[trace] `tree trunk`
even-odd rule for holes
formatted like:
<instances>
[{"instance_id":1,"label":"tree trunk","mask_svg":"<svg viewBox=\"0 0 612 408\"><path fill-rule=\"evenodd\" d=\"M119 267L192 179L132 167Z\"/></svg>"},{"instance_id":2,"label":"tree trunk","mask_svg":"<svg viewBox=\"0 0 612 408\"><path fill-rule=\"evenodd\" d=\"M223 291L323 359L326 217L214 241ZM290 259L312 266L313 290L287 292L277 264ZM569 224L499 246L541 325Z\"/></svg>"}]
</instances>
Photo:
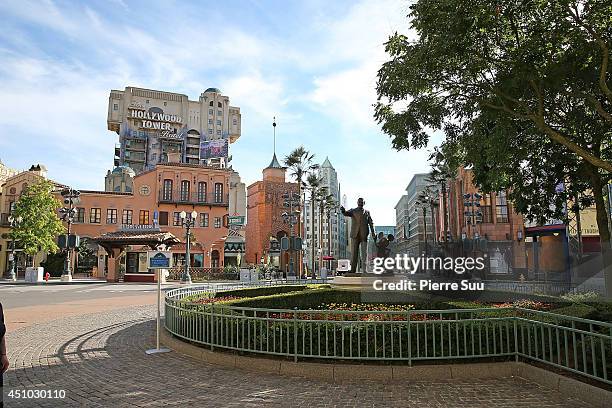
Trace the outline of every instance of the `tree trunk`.
<instances>
[{"instance_id":1,"label":"tree trunk","mask_svg":"<svg viewBox=\"0 0 612 408\"><path fill-rule=\"evenodd\" d=\"M298 182L298 208L299 214L297 218L297 236L303 239L302 228L302 222L301 218L305 213L303 210L302 196L301 191L302 180L300 175ZM296 260L296 251L291 247L290 255L293 261L293 273L301 279L303 275L303 263L301 257L302 251L301 247L297 252L297 263ZM289 197L292 201L293 196ZM291 191L290 194L294 194Z\"/></svg>"},{"instance_id":2,"label":"tree trunk","mask_svg":"<svg viewBox=\"0 0 612 408\"><path fill-rule=\"evenodd\" d=\"M321 273L321 269L323 264L323 258L322 260L323 253L322 248L323 250L323 222L324 210L323 203L322 199L320 203L319 201L319 239L318 243L319 249L319 274Z\"/></svg>"},{"instance_id":3,"label":"tree trunk","mask_svg":"<svg viewBox=\"0 0 612 408\"><path fill-rule=\"evenodd\" d=\"M602 260L603 274L605 285L605 296L612 299L612 251L610 239L610 231L608 221L608 216L605 203L603 191L604 185L603 181L598 169L593 165L587 163L587 169L591 183L590 182L595 203L597 224L599 231Z\"/></svg>"},{"instance_id":4,"label":"tree trunk","mask_svg":"<svg viewBox=\"0 0 612 408\"><path fill-rule=\"evenodd\" d=\"M332 239L331 241L332 231L331 214L332 208L328 208L328 256L331 257L332 255ZM332 264L332 260L330 259L328 263L328 275L331 274Z\"/></svg>"},{"instance_id":5,"label":"tree trunk","mask_svg":"<svg viewBox=\"0 0 612 408\"><path fill-rule=\"evenodd\" d=\"M448 216L447 203L447 201L446 180L444 180L441 186L442 193L443 207L444 236L443 240L446 247L449 234Z\"/></svg>"},{"instance_id":6,"label":"tree trunk","mask_svg":"<svg viewBox=\"0 0 612 408\"><path fill-rule=\"evenodd\" d=\"M315 278L315 193L314 188L311 195L311 277Z\"/></svg>"}]
</instances>

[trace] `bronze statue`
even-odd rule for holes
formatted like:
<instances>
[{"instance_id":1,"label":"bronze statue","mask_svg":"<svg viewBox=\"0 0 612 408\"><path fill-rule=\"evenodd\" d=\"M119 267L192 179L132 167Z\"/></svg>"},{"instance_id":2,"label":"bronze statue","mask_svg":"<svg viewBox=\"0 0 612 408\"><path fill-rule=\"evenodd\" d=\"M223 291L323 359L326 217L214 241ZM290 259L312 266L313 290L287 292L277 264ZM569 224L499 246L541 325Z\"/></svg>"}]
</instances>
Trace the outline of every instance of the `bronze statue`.
<instances>
[{"instance_id":1,"label":"bronze statue","mask_svg":"<svg viewBox=\"0 0 612 408\"><path fill-rule=\"evenodd\" d=\"M365 203L364 198L359 198L357 202L357 207L347 211L342 205L340 208L341 212L344 216L352 218L350 236L352 244L352 248L351 273L355 273L358 262L359 264L359 272L365 272L365 265L367 253L367 241L370 230L375 237L373 222L369 212L363 208Z\"/></svg>"}]
</instances>

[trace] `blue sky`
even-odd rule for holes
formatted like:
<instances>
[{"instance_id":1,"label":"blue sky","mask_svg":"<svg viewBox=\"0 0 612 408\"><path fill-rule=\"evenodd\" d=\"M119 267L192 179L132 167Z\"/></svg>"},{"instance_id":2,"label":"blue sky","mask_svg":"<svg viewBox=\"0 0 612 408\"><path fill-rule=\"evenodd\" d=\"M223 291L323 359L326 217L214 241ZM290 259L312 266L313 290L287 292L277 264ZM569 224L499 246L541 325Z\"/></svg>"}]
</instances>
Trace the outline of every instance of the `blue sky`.
<instances>
[{"instance_id":1,"label":"blue sky","mask_svg":"<svg viewBox=\"0 0 612 408\"><path fill-rule=\"evenodd\" d=\"M0 3L0 86L0 160L12 167L24 169L35 163L45 163L52 179L84 189L103 189L106 170L112 168L113 148L119 137L105 128L109 90L135 86L184 93L194 100L207 87L217 87L230 98L230 103L242 109L242 138L231 146L232 164L248 185L261 178L261 169L269 163L272 155L272 116L277 116L277 152L280 159L300 144L313 152L321 163L327 155L336 169L349 206L363 195L377 225L394 224L394 207L414 173L427 171L427 151L396 152L372 117L377 69L385 60L383 43L393 31L408 32L408 1L200 1L192 2L107 0L82 2L6 0Z\"/></svg>"}]
</instances>

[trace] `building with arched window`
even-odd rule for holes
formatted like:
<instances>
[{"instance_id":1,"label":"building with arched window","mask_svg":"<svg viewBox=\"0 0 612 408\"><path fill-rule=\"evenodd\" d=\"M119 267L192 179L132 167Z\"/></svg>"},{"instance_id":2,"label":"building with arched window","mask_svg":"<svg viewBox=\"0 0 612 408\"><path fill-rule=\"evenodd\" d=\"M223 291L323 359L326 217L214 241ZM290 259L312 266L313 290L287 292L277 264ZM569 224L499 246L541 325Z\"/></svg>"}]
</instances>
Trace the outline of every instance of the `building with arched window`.
<instances>
[{"instance_id":1,"label":"building with arched window","mask_svg":"<svg viewBox=\"0 0 612 408\"><path fill-rule=\"evenodd\" d=\"M112 90L109 99L107 122L108 129L119 134L119 143L115 149L115 167L124 166L133 169L136 174L154 168L156 164L169 162L195 164L201 164L218 167L228 167L229 145L237 140L241 134L241 119L240 108L231 106L228 96L222 95L218 88L209 88L202 92L197 101L189 100L187 95L175 93L131 87L126 87L124 91Z\"/></svg>"}]
</instances>

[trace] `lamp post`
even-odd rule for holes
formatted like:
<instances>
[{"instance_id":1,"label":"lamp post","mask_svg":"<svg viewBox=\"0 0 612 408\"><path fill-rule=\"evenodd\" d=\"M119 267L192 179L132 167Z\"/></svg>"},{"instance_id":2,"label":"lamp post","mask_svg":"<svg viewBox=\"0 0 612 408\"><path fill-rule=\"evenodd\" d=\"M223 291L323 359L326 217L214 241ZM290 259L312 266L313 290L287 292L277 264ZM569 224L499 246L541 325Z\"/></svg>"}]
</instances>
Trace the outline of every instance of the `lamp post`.
<instances>
[{"instance_id":1,"label":"lamp post","mask_svg":"<svg viewBox=\"0 0 612 408\"><path fill-rule=\"evenodd\" d=\"M289 212L283 212L282 214L283 222L289 225L290 229L289 246L289 276L295 276L294 261L294 253L297 248L295 248L296 241L300 241L300 245L302 240L295 240L294 226L299 223L299 218L300 214L299 205L300 196L296 193L290 191L282 195L284 200L283 204L285 208L289 208Z\"/></svg>"},{"instance_id":2,"label":"lamp post","mask_svg":"<svg viewBox=\"0 0 612 408\"><path fill-rule=\"evenodd\" d=\"M195 210L190 213L190 218L185 211L181 211L180 216L182 221L182 225L186 228L186 256L184 273L182 274L181 281L182 284L191 284L192 282L189 270L190 266L190 230L195 224L198 214Z\"/></svg>"},{"instance_id":3,"label":"lamp post","mask_svg":"<svg viewBox=\"0 0 612 408\"><path fill-rule=\"evenodd\" d=\"M15 248L16 242L13 237L11 240L11 251L10 260L11 264L10 269L10 280L16 281L16 273L15 266L16 268ZM11 215L8 217L11 229L17 227L22 221L22 217L14 217Z\"/></svg>"},{"instance_id":4,"label":"lamp post","mask_svg":"<svg viewBox=\"0 0 612 408\"><path fill-rule=\"evenodd\" d=\"M64 264L64 270L61 277L61 281L72 281L72 274L71 259L72 249L70 235L71 237L71 226L74 220L74 216L77 214L74 205L81 193L77 190L70 188L66 188L60 192L64 199L65 207L60 209L61 219L67 223L66 248L66 256ZM76 246L76 237L72 243Z\"/></svg>"}]
</instances>

